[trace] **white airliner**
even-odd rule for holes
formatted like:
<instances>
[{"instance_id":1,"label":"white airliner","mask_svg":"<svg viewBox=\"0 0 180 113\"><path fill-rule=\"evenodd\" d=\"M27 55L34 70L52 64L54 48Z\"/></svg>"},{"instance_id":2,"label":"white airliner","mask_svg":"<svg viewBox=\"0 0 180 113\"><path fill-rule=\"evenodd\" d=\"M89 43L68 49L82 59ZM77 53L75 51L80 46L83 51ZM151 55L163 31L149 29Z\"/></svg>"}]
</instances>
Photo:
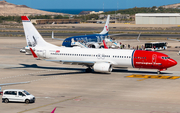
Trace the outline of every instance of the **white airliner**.
<instances>
[{"instance_id":1,"label":"white airliner","mask_svg":"<svg viewBox=\"0 0 180 113\"><path fill-rule=\"evenodd\" d=\"M171 40L180 42L180 40L176 39L167 38L167 40Z\"/></svg>"},{"instance_id":2,"label":"white airliner","mask_svg":"<svg viewBox=\"0 0 180 113\"><path fill-rule=\"evenodd\" d=\"M106 42L110 42L116 47L120 47L120 45L109 38L107 37L111 36L122 35L120 34L108 34L109 30L109 25L110 15L108 15L107 18L105 25L103 29L100 33L96 34L84 35L78 36L74 36L66 38L67 39L54 38L54 32L52 32L52 39L55 39L63 41L62 46L69 47L75 47L77 46L83 48L101 48L100 44L102 44L102 41L105 40ZM81 43L82 42L84 43Z\"/></svg>"},{"instance_id":3,"label":"white airliner","mask_svg":"<svg viewBox=\"0 0 180 113\"><path fill-rule=\"evenodd\" d=\"M88 70L94 69L95 72L111 72L113 68L127 67L134 68L142 68L153 69L157 69L159 73L164 70L177 64L178 63L167 55L162 53L152 51L134 50L113 49L99 49L79 48L59 47L55 45L49 43L45 41L30 21L26 16L21 16L22 20L26 38L27 44L31 44L33 46L30 49L34 57L38 59L43 59L47 61L51 61L61 63L75 64L79 65L83 65L88 67L87 71Z\"/></svg>"}]
</instances>

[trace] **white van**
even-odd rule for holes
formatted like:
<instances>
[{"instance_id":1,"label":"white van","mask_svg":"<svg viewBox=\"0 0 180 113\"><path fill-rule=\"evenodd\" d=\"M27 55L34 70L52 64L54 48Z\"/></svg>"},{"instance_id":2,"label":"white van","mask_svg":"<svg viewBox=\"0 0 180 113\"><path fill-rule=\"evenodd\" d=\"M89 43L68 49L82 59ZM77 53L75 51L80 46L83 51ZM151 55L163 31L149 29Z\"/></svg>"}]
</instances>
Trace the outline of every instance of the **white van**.
<instances>
[{"instance_id":1,"label":"white van","mask_svg":"<svg viewBox=\"0 0 180 113\"><path fill-rule=\"evenodd\" d=\"M35 102L35 97L26 91L25 90L13 89L8 89L3 91L2 102L8 103L9 101L14 102L24 102L28 104L30 102Z\"/></svg>"}]
</instances>

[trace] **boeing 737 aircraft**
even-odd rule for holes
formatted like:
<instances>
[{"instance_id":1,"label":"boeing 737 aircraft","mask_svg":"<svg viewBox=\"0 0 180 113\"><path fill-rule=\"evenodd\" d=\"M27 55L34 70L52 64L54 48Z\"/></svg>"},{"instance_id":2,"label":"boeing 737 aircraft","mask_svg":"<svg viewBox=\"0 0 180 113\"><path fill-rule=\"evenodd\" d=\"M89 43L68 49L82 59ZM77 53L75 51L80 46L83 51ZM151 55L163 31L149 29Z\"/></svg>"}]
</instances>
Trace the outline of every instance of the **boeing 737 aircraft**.
<instances>
[{"instance_id":1,"label":"boeing 737 aircraft","mask_svg":"<svg viewBox=\"0 0 180 113\"><path fill-rule=\"evenodd\" d=\"M83 48L87 48L88 47L93 48L97 48L101 47L98 45L101 44L103 40L107 39L110 35L108 34L109 30L109 25L110 15L108 15L103 31L98 34L85 35L79 36L75 36L67 38L65 40L57 38L54 38L54 34L52 31L52 38L55 39L59 40L63 40L62 46L68 47L79 46ZM113 42L111 41L113 40L106 40L106 42L109 41ZM117 45L115 42L115 46L119 46L121 45ZM83 41L84 43L84 44L82 43ZM118 34L113 34L116 35Z\"/></svg>"},{"instance_id":2,"label":"boeing 737 aircraft","mask_svg":"<svg viewBox=\"0 0 180 113\"><path fill-rule=\"evenodd\" d=\"M111 72L113 68L127 67L134 68L135 68L157 69L159 73L165 70L170 67L174 66L178 63L167 55L159 52L149 51L140 50L110 49L97 49L81 48L77 48L59 47L55 45L49 43L45 41L30 21L26 16L22 16L22 21L26 38L27 44L31 44L33 46L30 49L34 57L39 59L43 59L47 61L52 61L52 62L73 64L86 66L88 67L87 71L92 69L96 72Z\"/></svg>"}]
</instances>

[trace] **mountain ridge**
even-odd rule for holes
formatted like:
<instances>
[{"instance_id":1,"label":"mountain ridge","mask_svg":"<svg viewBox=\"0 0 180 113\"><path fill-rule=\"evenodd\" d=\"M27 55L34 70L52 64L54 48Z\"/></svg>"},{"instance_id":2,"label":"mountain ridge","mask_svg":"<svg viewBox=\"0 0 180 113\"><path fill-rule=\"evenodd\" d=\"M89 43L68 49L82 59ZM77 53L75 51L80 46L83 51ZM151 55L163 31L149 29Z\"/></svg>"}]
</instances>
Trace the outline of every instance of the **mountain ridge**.
<instances>
[{"instance_id":1,"label":"mountain ridge","mask_svg":"<svg viewBox=\"0 0 180 113\"><path fill-rule=\"evenodd\" d=\"M24 16L37 15L64 15L63 13L59 13L44 11L31 8L25 5L17 5L4 1L0 1L0 16L21 16L26 15Z\"/></svg>"}]
</instances>

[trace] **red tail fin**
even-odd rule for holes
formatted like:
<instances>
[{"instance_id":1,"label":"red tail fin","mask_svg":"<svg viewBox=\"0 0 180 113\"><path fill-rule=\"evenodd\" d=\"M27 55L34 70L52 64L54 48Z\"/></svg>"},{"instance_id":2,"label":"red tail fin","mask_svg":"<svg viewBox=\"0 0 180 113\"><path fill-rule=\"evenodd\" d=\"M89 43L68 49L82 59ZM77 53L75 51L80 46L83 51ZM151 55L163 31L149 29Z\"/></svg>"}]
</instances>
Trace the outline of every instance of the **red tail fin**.
<instances>
[{"instance_id":1,"label":"red tail fin","mask_svg":"<svg viewBox=\"0 0 180 113\"><path fill-rule=\"evenodd\" d=\"M108 49L108 47L103 39L103 44L105 49Z\"/></svg>"},{"instance_id":2,"label":"red tail fin","mask_svg":"<svg viewBox=\"0 0 180 113\"><path fill-rule=\"evenodd\" d=\"M28 17L26 16L21 16L22 21L29 21Z\"/></svg>"},{"instance_id":3,"label":"red tail fin","mask_svg":"<svg viewBox=\"0 0 180 113\"><path fill-rule=\"evenodd\" d=\"M50 113L54 113L56 109L56 106L53 111Z\"/></svg>"},{"instance_id":4,"label":"red tail fin","mask_svg":"<svg viewBox=\"0 0 180 113\"><path fill-rule=\"evenodd\" d=\"M38 58L38 57L32 49L31 47L30 49L32 54L34 58Z\"/></svg>"}]
</instances>

